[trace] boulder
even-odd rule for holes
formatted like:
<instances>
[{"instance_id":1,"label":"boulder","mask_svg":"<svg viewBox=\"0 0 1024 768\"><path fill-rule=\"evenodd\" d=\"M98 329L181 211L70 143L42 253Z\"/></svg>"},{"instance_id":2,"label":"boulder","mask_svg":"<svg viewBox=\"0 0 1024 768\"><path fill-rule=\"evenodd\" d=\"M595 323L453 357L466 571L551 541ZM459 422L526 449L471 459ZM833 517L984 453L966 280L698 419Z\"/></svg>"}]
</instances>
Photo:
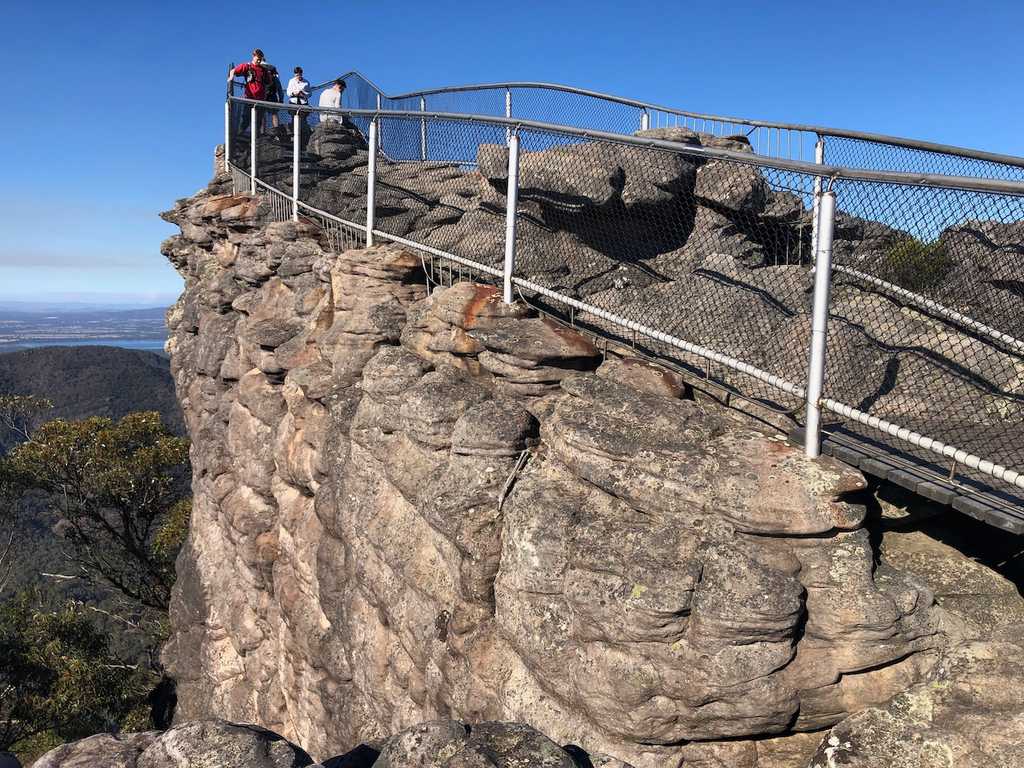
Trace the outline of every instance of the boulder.
<instances>
[{"instance_id":1,"label":"boulder","mask_svg":"<svg viewBox=\"0 0 1024 768\"><path fill-rule=\"evenodd\" d=\"M975 642L952 648L934 668L928 679L910 687L881 706L869 708L850 716L827 733L807 768L870 768L952 766L959 768L1010 768L1024 763L1024 663L1021 659L1021 646L1009 643Z\"/></svg>"},{"instance_id":2,"label":"boulder","mask_svg":"<svg viewBox=\"0 0 1024 768\"><path fill-rule=\"evenodd\" d=\"M141 755L161 736L157 731L119 735L109 734L100 734L61 746L43 755L33 764L33 768L96 768L101 765L105 768L141 768Z\"/></svg>"}]
</instances>

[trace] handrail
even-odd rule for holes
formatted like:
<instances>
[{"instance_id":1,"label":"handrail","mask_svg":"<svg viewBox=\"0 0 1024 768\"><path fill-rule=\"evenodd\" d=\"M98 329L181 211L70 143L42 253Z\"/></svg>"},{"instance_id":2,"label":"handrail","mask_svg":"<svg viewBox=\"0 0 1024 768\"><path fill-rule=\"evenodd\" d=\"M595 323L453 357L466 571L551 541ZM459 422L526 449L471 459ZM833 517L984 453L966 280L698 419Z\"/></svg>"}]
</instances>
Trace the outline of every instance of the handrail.
<instances>
[{"instance_id":1,"label":"handrail","mask_svg":"<svg viewBox=\"0 0 1024 768\"><path fill-rule=\"evenodd\" d=\"M357 75L384 99L395 100L449 93L466 92L497 89L530 88L549 90L599 99L643 110L652 110L682 117L763 128L798 131L829 137L852 139L1003 164L1024 168L1024 157L995 153L963 147L882 134L809 124L785 123L694 112L592 90L559 84L536 81L515 81L442 87L392 95L385 94L378 86L356 69L340 76L341 80ZM332 83L333 79L314 87L314 91Z\"/></svg>"},{"instance_id":2,"label":"handrail","mask_svg":"<svg viewBox=\"0 0 1024 768\"><path fill-rule=\"evenodd\" d=\"M832 180L842 179L916 186L929 186L1024 196L1024 182L980 178L859 169L775 158L712 147L696 146L660 139L641 137L530 120L463 113L315 107L311 105L288 105L284 107L281 103L246 99L232 96L230 101L273 109L286 108L290 111L344 115L371 118L384 117L413 120L434 119L481 122L516 129L530 129L554 132L582 138L597 139L635 146L642 146L686 154L808 174Z\"/></svg>"},{"instance_id":3,"label":"handrail","mask_svg":"<svg viewBox=\"0 0 1024 768\"><path fill-rule=\"evenodd\" d=\"M527 279L513 276L511 280L513 284L643 335L740 372L796 397L804 397L807 391L805 387L750 364L702 345L687 341L577 299L559 293ZM1019 488L1024 488L1024 473L879 417L833 399L821 397L820 407L892 436L935 454L951 459L955 462L989 475ZM367 230L380 237L460 264L498 278L504 276L500 270L382 230L365 227L307 205L300 204L327 218L359 230ZM282 191L255 178L259 186L274 194L287 197ZM245 171L231 164L231 168L247 176Z\"/></svg>"}]
</instances>

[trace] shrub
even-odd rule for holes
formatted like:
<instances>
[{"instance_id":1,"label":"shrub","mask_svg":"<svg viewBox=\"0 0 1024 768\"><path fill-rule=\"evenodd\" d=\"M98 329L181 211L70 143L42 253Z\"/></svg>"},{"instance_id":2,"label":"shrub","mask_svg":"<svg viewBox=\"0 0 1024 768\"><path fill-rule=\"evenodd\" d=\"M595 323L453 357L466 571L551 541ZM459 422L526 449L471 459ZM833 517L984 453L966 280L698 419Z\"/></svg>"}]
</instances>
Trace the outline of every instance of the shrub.
<instances>
[{"instance_id":1,"label":"shrub","mask_svg":"<svg viewBox=\"0 0 1024 768\"><path fill-rule=\"evenodd\" d=\"M916 292L925 292L939 285L953 269L955 262L941 242L925 243L912 237L908 237L894 244L885 254L882 265L883 278L908 290Z\"/></svg>"},{"instance_id":2,"label":"shrub","mask_svg":"<svg viewBox=\"0 0 1024 768\"><path fill-rule=\"evenodd\" d=\"M0 717L0 750L8 749L27 740L47 734L68 740L115 728L152 686L151 673L135 665L125 664L111 654L106 637L77 606L69 605L55 611L43 609L34 593L26 592L0 604Z\"/></svg>"}]
</instances>

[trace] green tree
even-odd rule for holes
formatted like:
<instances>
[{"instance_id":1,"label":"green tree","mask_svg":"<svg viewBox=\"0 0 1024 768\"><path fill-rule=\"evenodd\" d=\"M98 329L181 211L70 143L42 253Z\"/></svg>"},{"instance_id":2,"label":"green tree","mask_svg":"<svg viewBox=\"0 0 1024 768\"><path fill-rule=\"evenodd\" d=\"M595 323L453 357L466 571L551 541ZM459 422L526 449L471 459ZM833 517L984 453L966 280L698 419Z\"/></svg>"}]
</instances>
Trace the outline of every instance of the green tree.
<instances>
[{"instance_id":1,"label":"green tree","mask_svg":"<svg viewBox=\"0 0 1024 768\"><path fill-rule=\"evenodd\" d=\"M47 400L33 396L11 395L0 395L0 453L4 452L5 447L29 438L31 431L36 427L43 415L53 405ZM4 592L12 573L17 530L20 492L17 484L5 464L0 464L0 593Z\"/></svg>"},{"instance_id":2,"label":"green tree","mask_svg":"<svg viewBox=\"0 0 1024 768\"><path fill-rule=\"evenodd\" d=\"M9 452L0 471L15 494L40 493L61 521L60 530L70 546L68 555L85 578L104 582L142 608L166 612L174 577L174 561L187 527L187 506L183 506L188 465L188 441L170 434L156 412L133 413L116 422L106 418L92 418L80 421L53 420L42 425Z\"/></svg>"},{"instance_id":3,"label":"green tree","mask_svg":"<svg viewBox=\"0 0 1024 768\"><path fill-rule=\"evenodd\" d=\"M58 741L76 739L115 727L137 704L151 686L151 674L146 670L122 663L110 652L106 638L79 608L71 605L57 611L44 610L33 593L25 592L0 604L0 751L12 748L42 734L49 734Z\"/></svg>"}]
</instances>

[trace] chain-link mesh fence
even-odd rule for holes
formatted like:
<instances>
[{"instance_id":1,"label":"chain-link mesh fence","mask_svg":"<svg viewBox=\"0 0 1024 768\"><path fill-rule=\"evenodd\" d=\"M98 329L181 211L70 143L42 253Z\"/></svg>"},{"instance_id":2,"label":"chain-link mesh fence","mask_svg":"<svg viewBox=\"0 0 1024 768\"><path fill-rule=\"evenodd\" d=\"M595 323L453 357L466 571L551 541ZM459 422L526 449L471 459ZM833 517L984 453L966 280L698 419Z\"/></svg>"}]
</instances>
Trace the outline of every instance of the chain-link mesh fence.
<instances>
[{"instance_id":1,"label":"chain-link mesh fence","mask_svg":"<svg viewBox=\"0 0 1024 768\"><path fill-rule=\"evenodd\" d=\"M803 377L809 327L810 212L814 177L758 166L754 157L747 163L606 141L585 140L548 131L524 130L519 132L521 146L515 276L607 313L743 361L771 375L799 383ZM556 298L538 295L531 298L572 322L687 368L740 395L785 412L798 410L801 401L762 381L718 365L616 324L593 312L571 310ZM500 190L507 152L496 146L496 162L479 168L489 186Z\"/></svg>"},{"instance_id":2,"label":"chain-link mesh fence","mask_svg":"<svg viewBox=\"0 0 1024 768\"><path fill-rule=\"evenodd\" d=\"M936 186L912 186L840 179L834 185L839 206L834 245L834 272L825 396L1009 467L1024 467L1024 340L1024 320L1020 311L1021 287L1020 269L1024 252L1024 198ZM845 427L873 440L880 436L853 425ZM946 465L942 468L962 475L964 468ZM918 450L919 456L933 462L938 458Z\"/></svg>"},{"instance_id":3,"label":"chain-link mesh fence","mask_svg":"<svg viewBox=\"0 0 1024 768\"><path fill-rule=\"evenodd\" d=\"M377 230L459 258L458 266L473 272L474 279L489 279L495 271L500 274L504 258L505 210L503 198L484 185L476 167L479 148L506 142L506 127L473 121L431 119L426 126L426 135L431 145L434 159L423 162L417 161L423 121L413 118L391 118L384 116L377 120L381 146L377 161L375 212Z\"/></svg>"},{"instance_id":4,"label":"chain-link mesh fence","mask_svg":"<svg viewBox=\"0 0 1024 768\"><path fill-rule=\"evenodd\" d=\"M665 362L800 423L807 376L813 281L812 225L815 182L831 183L837 198L825 397L1010 467L1024 467L1024 321L1017 310L1024 283L1016 274L1024 254L1024 197L963 189L953 183L918 184L857 180L855 171L824 180L812 167L778 167L756 155L747 140L698 135L688 145L658 146L466 117L383 113L377 116L378 146L372 148L353 118L334 114L300 122L300 215L319 222L340 249L364 243L369 156L376 152L375 230L380 236L418 249L434 281L476 280L499 283L505 254L510 132L520 143L514 283L525 299L560 319ZM293 133L278 145L270 133L257 137L259 178L282 193L281 217L290 201ZM856 436L861 442L915 457L941 474L950 468L941 458L876 430L826 415L827 429ZM968 480L991 486L992 478L967 472Z\"/></svg>"},{"instance_id":5,"label":"chain-link mesh fence","mask_svg":"<svg viewBox=\"0 0 1024 768\"><path fill-rule=\"evenodd\" d=\"M388 97L357 72L344 76L348 88L342 104L347 108L398 111L430 111L515 118L631 135L643 129L683 128L721 138L744 136L758 156L815 162L815 143L820 135L826 139L826 163L853 168L1013 180L1024 180L1024 163L996 161L973 157L969 149L963 153L918 147L915 142L897 139L886 141L853 137L829 129L709 115L657 106L629 99L550 84L504 84L469 86L412 93L396 97Z\"/></svg>"},{"instance_id":6,"label":"chain-link mesh fence","mask_svg":"<svg viewBox=\"0 0 1024 768\"><path fill-rule=\"evenodd\" d=\"M824 145L824 163L849 168L977 178L985 178L1014 181L1024 181L1024 161L1019 165L997 162L955 153L924 149L904 144L875 141L832 135L826 135Z\"/></svg>"}]
</instances>

